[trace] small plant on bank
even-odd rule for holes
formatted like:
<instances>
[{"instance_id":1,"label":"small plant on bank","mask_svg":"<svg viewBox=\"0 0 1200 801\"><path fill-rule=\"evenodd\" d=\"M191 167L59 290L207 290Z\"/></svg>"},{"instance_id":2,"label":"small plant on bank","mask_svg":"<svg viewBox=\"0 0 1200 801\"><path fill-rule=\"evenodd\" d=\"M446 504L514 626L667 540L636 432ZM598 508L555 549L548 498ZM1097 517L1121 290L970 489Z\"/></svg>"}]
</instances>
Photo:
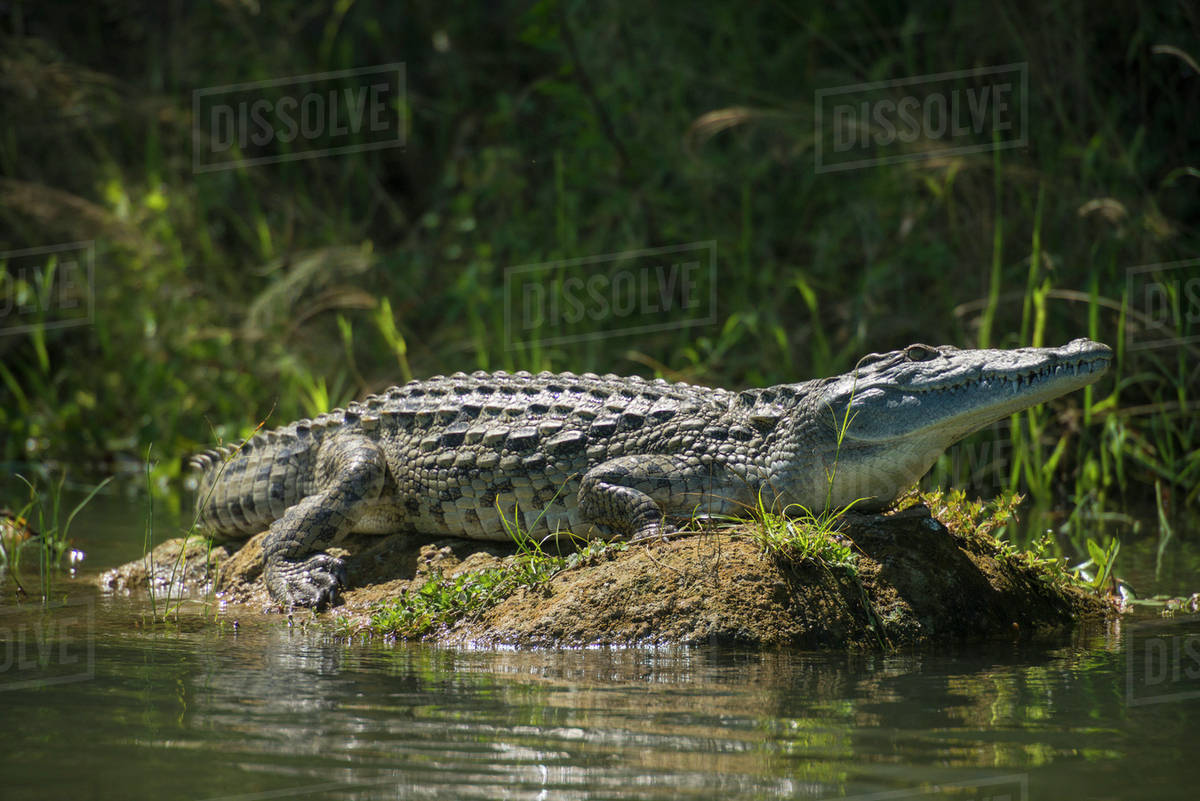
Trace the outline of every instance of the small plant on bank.
<instances>
[{"instance_id":1,"label":"small plant on bank","mask_svg":"<svg viewBox=\"0 0 1200 801\"><path fill-rule=\"evenodd\" d=\"M439 570L433 572L425 582L416 588L403 591L399 597L379 605L370 616L367 627L372 632L404 639L418 639L450 626L464 618L479 614L508 597L519 588L541 580L539 574L531 574L526 567L518 566L515 559L507 565L462 573L447 577Z\"/></svg>"},{"instance_id":2,"label":"small plant on bank","mask_svg":"<svg viewBox=\"0 0 1200 801\"><path fill-rule=\"evenodd\" d=\"M1006 535L1008 526L1017 520L1017 509L1024 499L1020 493L1006 492L989 501L967 498L962 489L935 489L927 492L912 490L898 500L895 507L897 511L920 504L927 506L933 516L940 520L951 532L962 537L978 536L993 539L1001 539ZM1009 548L1014 551L1021 550L1010 544Z\"/></svg>"},{"instance_id":3,"label":"small plant on bank","mask_svg":"<svg viewBox=\"0 0 1200 801\"><path fill-rule=\"evenodd\" d=\"M993 547L1000 558L1032 569L1053 585L1061 585L1072 579L1063 559L1058 553L1058 546L1048 531L1030 543L1029 547L1022 547L1011 541L1009 526L1017 521L1017 508L1024 499L1020 493L1008 491L991 500L968 499L962 489L936 489L927 492L913 491L905 495L897 504L897 510L922 503L928 507L932 515L941 521L953 535L962 540L977 540Z\"/></svg>"},{"instance_id":4,"label":"small plant on bank","mask_svg":"<svg viewBox=\"0 0 1200 801\"><path fill-rule=\"evenodd\" d=\"M514 506L511 521L497 505L501 523L517 550L516 554L512 557L512 576L517 585L532 588L545 584L561 569L565 560L560 556L552 556L543 550L541 541L536 540L521 524L521 516L518 507ZM545 513L544 509L533 522L535 526Z\"/></svg>"},{"instance_id":5,"label":"small plant on bank","mask_svg":"<svg viewBox=\"0 0 1200 801\"><path fill-rule=\"evenodd\" d=\"M1044 580L1057 587L1072 585L1099 595L1105 594L1112 575L1113 564L1120 550L1120 543L1115 538L1103 547L1090 537L1086 542L1090 559L1070 569L1052 532L1047 529L1023 547L1012 541L1008 527L1017 519L1017 508L1023 500L1023 495L1012 491L1004 493L990 501L968 500L962 490L938 490L926 492L912 492L904 497L897 508L903 508L919 502L927 505L933 515L939 519L959 538L978 538L993 545L1001 558L1032 570Z\"/></svg>"},{"instance_id":6,"label":"small plant on bank","mask_svg":"<svg viewBox=\"0 0 1200 801\"><path fill-rule=\"evenodd\" d=\"M769 508L760 494L756 506L752 512L753 526L751 536L763 551L797 563L809 560L832 567L854 568L855 556L850 541L837 531L845 510L827 511L816 514L803 507L789 506L780 511Z\"/></svg>"},{"instance_id":7,"label":"small plant on bank","mask_svg":"<svg viewBox=\"0 0 1200 801\"><path fill-rule=\"evenodd\" d=\"M49 484L49 488L44 494L35 483L21 475L15 475L29 490L29 498L18 513L7 515L5 530L12 529L13 536L0 537L0 564L8 564L18 593L22 595L28 594L18 578L22 553L26 546L37 546L40 593L43 600L47 600L52 592L55 570L61 568L63 559L70 554L73 561L75 552L70 547L69 530L76 516L113 478L106 478L94 487L63 519L62 514L62 495L67 475L64 471L57 482Z\"/></svg>"},{"instance_id":8,"label":"small plant on bank","mask_svg":"<svg viewBox=\"0 0 1200 801\"><path fill-rule=\"evenodd\" d=\"M200 510L207 505L215 489L217 481L210 482L207 492L195 508L191 522L182 535L184 540L171 564L171 570L161 594L157 581L154 560L154 494L152 484L153 469L155 464L152 459L152 446L147 446L145 469L147 487L147 507L143 543L143 553L148 579L147 585L150 601L150 617L152 621L165 623L172 615L177 620L185 601L184 575L189 543L194 540L202 542L205 548L204 561L207 571L212 569L214 540L200 532ZM215 577L206 571L208 586L206 597L200 600L201 605L207 607L214 606L216 582ZM224 458L218 470L217 479L221 476L230 462L244 445L245 441ZM255 428L255 434L265 425L265 419ZM174 596L175 589L179 595Z\"/></svg>"},{"instance_id":9,"label":"small plant on bank","mask_svg":"<svg viewBox=\"0 0 1200 801\"><path fill-rule=\"evenodd\" d=\"M1113 567L1117 556L1120 550L1120 541L1115 538L1111 539L1107 546L1102 546L1093 539L1088 537L1086 544L1090 559L1072 568L1072 572L1077 578L1079 582L1085 585L1098 594L1105 592L1109 581L1113 576Z\"/></svg>"},{"instance_id":10,"label":"small plant on bank","mask_svg":"<svg viewBox=\"0 0 1200 801\"><path fill-rule=\"evenodd\" d=\"M1059 547L1051 532L1046 530L1025 548L1018 547L1006 539L1000 538L996 540L1004 557L1011 562L1030 568L1039 576L1053 586L1060 587L1071 584L1079 585L1078 575L1068 570L1066 566L1066 559L1059 554Z\"/></svg>"},{"instance_id":11,"label":"small plant on bank","mask_svg":"<svg viewBox=\"0 0 1200 801\"><path fill-rule=\"evenodd\" d=\"M418 639L450 625L467 616L478 613L507 597L516 587L513 574L503 568L490 568L446 578L440 571L436 571L417 589L404 591L399 598L382 604L370 615L368 627L371 631L403 639Z\"/></svg>"}]
</instances>

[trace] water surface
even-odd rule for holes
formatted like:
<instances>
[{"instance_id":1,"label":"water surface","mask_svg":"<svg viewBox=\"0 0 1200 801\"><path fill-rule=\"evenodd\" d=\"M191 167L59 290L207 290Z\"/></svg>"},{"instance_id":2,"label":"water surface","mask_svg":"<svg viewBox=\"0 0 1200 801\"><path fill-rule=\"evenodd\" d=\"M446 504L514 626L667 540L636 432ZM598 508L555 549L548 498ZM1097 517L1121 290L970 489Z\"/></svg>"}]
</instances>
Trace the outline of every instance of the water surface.
<instances>
[{"instance_id":1,"label":"water surface","mask_svg":"<svg viewBox=\"0 0 1200 801\"><path fill-rule=\"evenodd\" d=\"M455 650L408 644L340 642L321 632L241 610L186 609L178 623L157 623L146 600L104 596L89 581L99 569L141 553L141 513L120 499L106 499L79 528L77 539L90 555L80 576L59 579L54 608L12 604L12 582L0 583L0 717L5 724L0 760L0 799L659 799L889 798L1180 799L1197 797L1200 780L1200 624L1187 617L1091 626L1043 642L1012 640L887 653L772 651L758 653L717 648L542 651ZM1177 571L1159 582L1182 583L1188 576ZM1187 564L1195 555L1179 550L1172 557Z\"/></svg>"}]
</instances>

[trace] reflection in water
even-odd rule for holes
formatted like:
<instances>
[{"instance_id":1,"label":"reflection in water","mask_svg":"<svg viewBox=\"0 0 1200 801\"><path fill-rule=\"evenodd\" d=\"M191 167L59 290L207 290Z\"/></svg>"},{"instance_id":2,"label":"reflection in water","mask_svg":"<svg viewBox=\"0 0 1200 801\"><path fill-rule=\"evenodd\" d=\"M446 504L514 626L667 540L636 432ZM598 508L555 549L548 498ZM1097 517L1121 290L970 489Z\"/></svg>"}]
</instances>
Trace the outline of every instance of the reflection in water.
<instances>
[{"instance_id":1,"label":"reflection in water","mask_svg":"<svg viewBox=\"0 0 1200 801\"><path fill-rule=\"evenodd\" d=\"M95 652L94 679L0 692L0 710L8 726L0 756L0 797L8 798L444 798L483 799L824 798L941 788L938 797L1068 798L1178 798L1196 779L1191 751L1200 727L1194 684L1163 685L1166 667L1126 659L1130 633L1115 626L1075 634L1051 646L1009 643L889 654L830 652L692 650L469 651L402 645L346 645L266 621L243 618L239 633L207 624L187 627L132 626L144 610L123 602L98 600L90 635ZM1142 635L1136 654L1157 653L1200 632L1183 624ZM0 620L8 643L31 612L10 610ZM1130 704L1129 681L1144 689L1137 698L1154 702Z\"/></svg>"}]
</instances>

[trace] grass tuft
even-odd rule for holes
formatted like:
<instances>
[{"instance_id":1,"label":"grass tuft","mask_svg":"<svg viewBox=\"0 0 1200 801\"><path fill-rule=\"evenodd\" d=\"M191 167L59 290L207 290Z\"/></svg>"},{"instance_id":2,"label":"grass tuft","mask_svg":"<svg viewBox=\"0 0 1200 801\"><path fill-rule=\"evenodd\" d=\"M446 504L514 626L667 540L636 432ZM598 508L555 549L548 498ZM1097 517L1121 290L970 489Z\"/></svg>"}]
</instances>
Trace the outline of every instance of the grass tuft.
<instances>
[{"instance_id":1,"label":"grass tuft","mask_svg":"<svg viewBox=\"0 0 1200 801\"><path fill-rule=\"evenodd\" d=\"M851 542L838 532L844 514L843 510L827 511L816 514L803 507L790 506L778 511L770 509L760 494L757 504L751 515L751 537L765 553L797 563L808 561L831 567L854 569L855 557Z\"/></svg>"}]
</instances>

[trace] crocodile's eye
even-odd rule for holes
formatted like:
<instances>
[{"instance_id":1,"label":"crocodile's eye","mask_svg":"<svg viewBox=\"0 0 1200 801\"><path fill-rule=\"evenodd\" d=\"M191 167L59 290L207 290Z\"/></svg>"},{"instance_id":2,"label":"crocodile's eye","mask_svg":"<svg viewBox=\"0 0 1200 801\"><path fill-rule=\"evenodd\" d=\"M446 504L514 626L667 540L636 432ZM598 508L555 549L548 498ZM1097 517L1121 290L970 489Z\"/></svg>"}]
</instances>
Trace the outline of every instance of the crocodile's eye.
<instances>
[{"instance_id":1,"label":"crocodile's eye","mask_svg":"<svg viewBox=\"0 0 1200 801\"><path fill-rule=\"evenodd\" d=\"M937 350L923 345L913 345L906 349L905 354L910 361L917 362L927 361L932 359L939 355Z\"/></svg>"}]
</instances>

